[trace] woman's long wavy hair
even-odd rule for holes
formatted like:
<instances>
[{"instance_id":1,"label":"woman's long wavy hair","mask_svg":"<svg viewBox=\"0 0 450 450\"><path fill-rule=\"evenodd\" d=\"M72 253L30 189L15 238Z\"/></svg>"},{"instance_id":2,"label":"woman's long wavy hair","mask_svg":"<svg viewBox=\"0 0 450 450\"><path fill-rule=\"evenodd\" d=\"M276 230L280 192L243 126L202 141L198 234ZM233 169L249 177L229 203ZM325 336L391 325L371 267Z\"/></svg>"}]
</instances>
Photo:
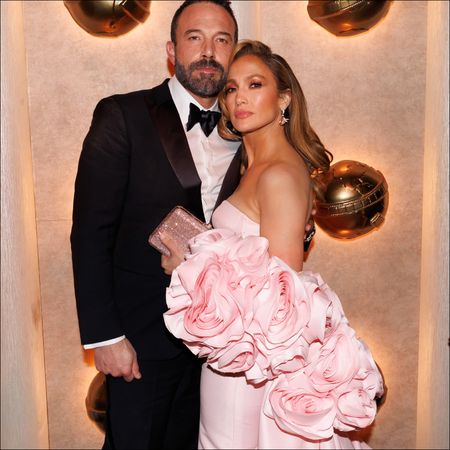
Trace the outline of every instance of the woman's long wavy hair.
<instances>
[{"instance_id":1,"label":"woman's long wavy hair","mask_svg":"<svg viewBox=\"0 0 450 450\"><path fill-rule=\"evenodd\" d=\"M310 172L315 174L328 171L333 157L331 153L326 149L310 124L307 109L306 100L300 85L292 70L284 58L272 52L268 46L259 41L243 40L238 43L230 59L230 65L240 58L246 55L253 55L259 58L271 71L277 83L279 94L290 90L291 96L291 102L284 114L290 119L283 127L288 141L305 161ZM226 96L225 88L219 95L219 102L222 113L218 126L220 136L228 140L242 140L240 133L231 126L230 115L225 102Z\"/></svg>"}]
</instances>

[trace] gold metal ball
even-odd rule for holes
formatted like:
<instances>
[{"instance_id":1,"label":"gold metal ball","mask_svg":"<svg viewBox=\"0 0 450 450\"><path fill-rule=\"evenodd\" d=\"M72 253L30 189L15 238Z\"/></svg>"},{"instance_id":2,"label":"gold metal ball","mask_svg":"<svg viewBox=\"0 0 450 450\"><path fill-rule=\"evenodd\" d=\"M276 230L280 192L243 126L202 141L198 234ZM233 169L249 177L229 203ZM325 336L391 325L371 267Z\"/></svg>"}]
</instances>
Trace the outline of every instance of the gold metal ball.
<instances>
[{"instance_id":1,"label":"gold metal ball","mask_svg":"<svg viewBox=\"0 0 450 450\"><path fill-rule=\"evenodd\" d=\"M365 234L381 226L384 221L388 206L388 185L382 173L367 165L357 161L343 160L332 165L329 171L316 177L316 181L319 187L319 193L316 202L316 210L315 221L327 234L340 239L351 239Z\"/></svg>"},{"instance_id":2,"label":"gold metal ball","mask_svg":"<svg viewBox=\"0 0 450 450\"><path fill-rule=\"evenodd\" d=\"M368 30L378 23L387 13L390 7L391 1L381 0L309 0L307 10L311 19L336 36L349 36L359 34Z\"/></svg>"},{"instance_id":3,"label":"gold metal ball","mask_svg":"<svg viewBox=\"0 0 450 450\"><path fill-rule=\"evenodd\" d=\"M107 402L106 379L105 375L99 371L93 379L90 384L85 402L88 417L93 421L100 431L105 432L106 428L106 416Z\"/></svg>"},{"instance_id":4,"label":"gold metal ball","mask_svg":"<svg viewBox=\"0 0 450 450\"><path fill-rule=\"evenodd\" d=\"M144 22L150 14L150 0L65 0L64 4L78 25L90 34L97 36L116 37L128 32L139 24Z\"/></svg>"}]
</instances>

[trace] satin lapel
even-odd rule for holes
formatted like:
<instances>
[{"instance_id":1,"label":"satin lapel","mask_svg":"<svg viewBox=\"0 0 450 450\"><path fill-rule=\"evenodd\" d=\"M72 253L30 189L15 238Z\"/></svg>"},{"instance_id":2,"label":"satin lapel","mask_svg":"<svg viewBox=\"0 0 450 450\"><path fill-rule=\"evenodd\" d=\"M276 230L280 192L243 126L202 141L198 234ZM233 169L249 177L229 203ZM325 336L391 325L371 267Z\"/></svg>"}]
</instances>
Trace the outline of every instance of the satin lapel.
<instances>
[{"instance_id":1,"label":"satin lapel","mask_svg":"<svg viewBox=\"0 0 450 450\"><path fill-rule=\"evenodd\" d=\"M241 153L241 147L239 147L228 169L226 174L214 208L215 209L236 190L240 180Z\"/></svg>"},{"instance_id":2,"label":"satin lapel","mask_svg":"<svg viewBox=\"0 0 450 450\"><path fill-rule=\"evenodd\" d=\"M146 102L153 122L158 132L159 138L168 159L180 183L186 192L189 204L187 208L198 217L204 221L204 216L201 198L201 181L197 172L189 147L177 110L173 101L166 83L156 88L152 91L154 95L146 98Z\"/></svg>"}]
</instances>

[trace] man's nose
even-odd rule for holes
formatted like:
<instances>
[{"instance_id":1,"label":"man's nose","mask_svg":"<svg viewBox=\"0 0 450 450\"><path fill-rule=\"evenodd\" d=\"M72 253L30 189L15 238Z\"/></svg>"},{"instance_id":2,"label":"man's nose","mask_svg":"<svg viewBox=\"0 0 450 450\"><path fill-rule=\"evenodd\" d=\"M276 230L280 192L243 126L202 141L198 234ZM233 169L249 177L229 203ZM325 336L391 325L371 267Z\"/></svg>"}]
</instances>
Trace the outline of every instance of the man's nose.
<instances>
[{"instance_id":1,"label":"man's nose","mask_svg":"<svg viewBox=\"0 0 450 450\"><path fill-rule=\"evenodd\" d=\"M211 39L205 39L202 48L202 56L204 57L211 58L215 57L215 50L214 41Z\"/></svg>"}]
</instances>

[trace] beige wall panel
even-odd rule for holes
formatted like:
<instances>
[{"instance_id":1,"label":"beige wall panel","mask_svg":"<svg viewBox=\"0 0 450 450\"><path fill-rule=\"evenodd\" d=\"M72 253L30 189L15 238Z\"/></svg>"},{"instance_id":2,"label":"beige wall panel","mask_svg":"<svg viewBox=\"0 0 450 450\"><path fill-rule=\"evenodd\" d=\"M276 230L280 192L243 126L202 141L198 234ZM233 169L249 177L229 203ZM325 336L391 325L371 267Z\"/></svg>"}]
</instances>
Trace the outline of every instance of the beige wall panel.
<instances>
[{"instance_id":1,"label":"beige wall panel","mask_svg":"<svg viewBox=\"0 0 450 450\"><path fill-rule=\"evenodd\" d=\"M413 448L415 444L419 287L420 275L422 180L422 168L426 49L426 2L394 2L385 18L369 32L351 37L336 37L311 20L307 13L307 2L261 2L261 38L288 60L299 78L308 101L312 123L324 143L334 154L335 160L352 159L365 163L381 171L389 182L390 204L385 224L379 231L352 241L335 240L319 230L306 267L320 272L340 296L353 326L371 348L385 375L389 391L386 404L381 409L369 443L376 448Z\"/></svg>"},{"instance_id":2,"label":"beige wall panel","mask_svg":"<svg viewBox=\"0 0 450 450\"><path fill-rule=\"evenodd\" d=\"M72 18L62 1L34 1L24 3L27 51L29 72L32 141L35 168L37 220L66 220L71 218L74 178L82 142L90 124L94 107L101 98L112 94L148 88L162 81L168 74L165 55L165 43L169 38L170 20L178 2L152 2L150 18L127 34L117 38L94 37L79 27Z\"/></svg>"},{"instance_id":3,"label":"beige wall panel","mask_svg":"<svg viewBox=\"0 0 450 450\"><path fill-rule=\"evenodd\" d=\"M39 221L38 228L41 286L41 294L43 301L43 308L49 418L50 447L55 449L74 448L85 449L102 447L103 436L86 415L85 400L90 382L97 372L85 355L80 344L74 297L70 251L68 243L70 230L68 221Z\"/></svg>"},{"instance_id":4,"label":"beige wall panel","mask_svg":"<svg viewBox=\"0 0 450 450\"><path fill-rule=\"evenodd\" d=\"M170 20L179 2L152 1L151 14L145 24L118 38L100 38L88 34L74 22L62 1L24 2L24 11L29 77L29 91L33 157L36 185L36 212L38 227L47 378L50 448L99 448L104 437L87 417L84 403L89 384L96 372L91 361L86 360L80 345L74 298L69 240L74 180L82 143L90 124L94 107L101 98L116 93L147 88L159 83L168 76L164 45L169 38Z\"/></svg>"},{"instance_id":5,"label":"beige wall panel","mask_svg":"<svg viewBox=\"0 0 450 450\"><path fill-rule=\"evenodd\" d=\"M350 242L336 241L319 230L307 267L321 272L341 297L353 325L371 347L386 376L390 392L372 434L371 445L377 448L412 448L415 442L418 314L420 255L426 32L426 2L395 2L387 16L378 26L363 35L337 39L309 19L306 9L307 2L263 2L249 7L261 12L260 21L250 14L249 30L242 33L247 38L253 31L288 59L300 79L308 100L313 124L327 146L334 152L336 160L353 159L369 164L383 172L389 184L391 199L387 219L380 231ZM115 39L93 37L77 26L62 2L24 2L32 139L36 186L36 196L48 386L50 439L51 448L97 448L102 437L85 416L84 401L87 387L95 372L85 361L80 348L74 304L70 260L69 237L74 178L82 141L88 129L95 105L103 96L154 86L167 76L165 48L171 18L179 2L152 1L150 18L128 34ZM243 17L249 13L245 6L238 5Z\"/></svg>"},{"instance_id":6,"label":"beige wall panel","mask_svg":"<svg viewBox=\"0 0 450 450\"><path fill-rule=\"evenodd\" d=\"M48 448L47 411L41 307L39 288L39 277L32 164L30 138L25 49L23 31L22 2L1 2L1 200L1 410L1 449Z\"/></svg>"},{"instance_id":7,"label":"beige wall panel","mask_svg":"<svg viewBox=\"0 0 450 450\"><path fill-rule=\"evenodd\" d=\"M427 75L424 156L423 238L421 289L419 351L418 396L417 427L417 448L449 449L449 354L448 350L449 322L449 249L448 245L449 229L449 62L448 32L449 6L447 1L433 1L428 4Z\"/></svg>"}]
</instances>

